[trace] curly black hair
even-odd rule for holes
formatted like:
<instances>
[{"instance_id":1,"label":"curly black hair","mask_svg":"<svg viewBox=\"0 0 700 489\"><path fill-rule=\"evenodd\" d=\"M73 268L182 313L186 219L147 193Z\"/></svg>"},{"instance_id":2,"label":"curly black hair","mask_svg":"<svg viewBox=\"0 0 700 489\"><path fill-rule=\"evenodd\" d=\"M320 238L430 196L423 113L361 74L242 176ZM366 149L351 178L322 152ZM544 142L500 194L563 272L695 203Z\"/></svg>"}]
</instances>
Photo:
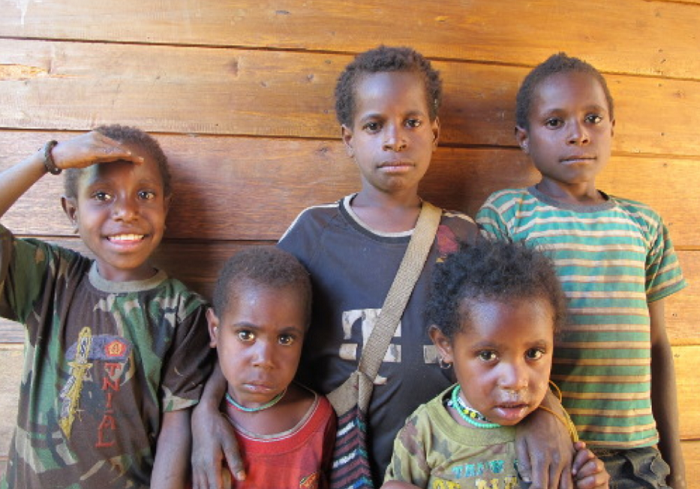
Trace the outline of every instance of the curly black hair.
<instances>
[{"instance_id":1,"label":"curly black hair","mask_svg":"<svg viewBox=\"0 0 700 489\"><path fill-rule=\"evenodd\" d=\"M295 256L275 246L265 245L248 247L238 252L228 259L219 275L213 296L214 311L220 316L228 309L230 298L235 297L240 287L261 286L276 289L281 289L292 287L302 296L306 313L306 322L308 326L311 316L312 288L309 274L305 267L299 262Z\"/></svg>"},{"instance_id":2,"label":"curly black hair","mask_svg":"<svg viewBox=\"0 0 700 489\"><path fill-rule=\"evenodd\" d=\"M383 45L359 54L344 70L339 77L335 89L335 101L336 115L340 124L351 128L354 119L355 103L355 87L359 79L367 74L387 72L410 72L418 74L423 79L426 91L426 100L431 121L435 121L442 99L442 82L438 71L432 68L431 63L420 53L409 47L388 47Z\"/></svg>"},{"instance_id":3,"label":"curly black hair","mask_svg":"<svg viewBox=\"0 0 700 489\"><path fill-rule=\"evenodd\" d=\"M432 281L432 288L426 311L428 324L436 326L451 340L469 320L469 305L487 301L507 302L518 299L543 298L551 303L554 314L553 319L556 333L564 324L566 312L566 300L551 260L542 253L526 246L523 242L491 241L482 238L477 243L462 247L456 252L448 256L444 262L436 266Z\"/></svg>"},{"instance_id":4,"label":"curly black hair","mask_svg":"<svg viewBox=\"0 0 700 489\"><path fill-rule=\"evenodd\" d=\"M545 61L534 68L524 79L518 91L516 98L516 125L524 129L529 129L528 117L532 104L532 100L536 89L544 80L553 75L563 73L584 73L593 76L600 84L604 92L608 106L610 118L614 119L614 102L604 77L597 69L590 64L578 58L568 56L564 51L551 56Z\"/></svg>"},{"instance_id":5,"label":"curly black hair","mask_svg":"<svg viewBox=\"0 0 700 489\"><path fill-rule=\"evenodd\" d=\"M172 189L171 176L167 158L159 144L155 138L140 129L133 127L115 124L113 125L105 125L97 127L94 130L110 138L122 143L131 143L137 145L156 162L163 181L163 190L166 197L172 195ZM78 193L78 182L82 174L87 168L72 168L65 171L64 186L65 195L70 198L76 198Z\"/></svg>"}]
</instances>

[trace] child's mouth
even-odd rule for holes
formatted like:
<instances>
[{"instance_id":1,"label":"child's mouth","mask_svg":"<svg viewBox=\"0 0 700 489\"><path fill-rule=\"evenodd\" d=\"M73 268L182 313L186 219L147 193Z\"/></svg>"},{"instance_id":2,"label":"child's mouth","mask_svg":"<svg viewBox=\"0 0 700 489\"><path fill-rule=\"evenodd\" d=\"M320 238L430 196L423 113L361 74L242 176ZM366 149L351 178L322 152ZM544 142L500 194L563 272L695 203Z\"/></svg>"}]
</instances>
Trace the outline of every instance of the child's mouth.
<instances>
[{"instance_id":1,"label":"child's mouth","mask_svg":"<svg viewBox=\"0 0 700 489\"><path fill-rule=\"evenodd\" d=\"M133 243L142 241L145 237L145 235L137 234L122 234L118 235L108 236L107 238L110 242L124 244Z\"/></svg>"}]
</instances>

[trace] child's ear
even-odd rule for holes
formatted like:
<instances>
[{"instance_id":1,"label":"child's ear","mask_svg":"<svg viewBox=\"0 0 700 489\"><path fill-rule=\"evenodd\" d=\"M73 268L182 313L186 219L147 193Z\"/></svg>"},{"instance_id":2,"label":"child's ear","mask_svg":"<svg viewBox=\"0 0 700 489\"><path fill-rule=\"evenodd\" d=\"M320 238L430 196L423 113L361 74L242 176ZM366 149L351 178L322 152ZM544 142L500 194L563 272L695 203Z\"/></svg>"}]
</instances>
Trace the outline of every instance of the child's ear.
<instances>
[{"instance_id":1,"label":"child's ear","mask_svg":"<svg viewBox=\"0 0 700 489\"><path fill-rule=\"evenodd\" d=\"M212 307L206 310L206 316L208 324L208 328L210 337L210 348L216 348L217 346L218 334L219 320L214 311Z\"/></svg>"},{"instance_id":2,"label":"child's ear","mask_svg":"<svg viewBox=\"0 0 700 489\"><path fill-rule=\"evenodd\" d=\"M344 124L341 127L341 138L345 146L346 151L349 157L354 158L354 150L352 146L352 139L353 135L352 130Z\"/></svg>"},{"instance_id":3,"label":"child's ear","mask_svg":"<svg viewBox=\"0 0 700 489\"><path fill-rule=\"evenodd\" d=\"M528 131L522 127L515 125L515 137L518 144L520 146L524 153L529 155L529 138Z\"/></svg>"},{"instance_id":4,"label":"child's ear","mask_svg":"<svg viewBox=\"0 0 700 489\"><path fill-rule=\"evenodd\" d=\"M77 234L79 230L78 221L78 208L77 199L69 197L62 195L61 198L61 204L64 212L70 221L73 227L73 232Z\"/></svg>"},{"instance_id":5,"label":"child's ear","mask_svg":"<svg viewBox=\"0 0 700 489\"><path fill-rule=\"evenodd\" d=\"M611 137L614 137L614 131L616 119L612 119L611 122Z\"/></svg>"},{"instance_id":6,"label":"child's ear","mask_svg":"<svg viewBox=\"0 0 700 489\"><path fill-rule=\"evenodd\" d=\"M434 152L437 148L439 140L440 132L440 124L439 117L436 116L435 120L432 122L431 127L434 136L433 141L433 150Z\"/></svg>"},{"instance_id":7,"label":"child's ear","mask_svg":"<svg viewBox=\"0 0 700 489\"><path fill-rule=\"evenodd\" d=\"M441 358L444 363L450 364L454 362L451 340L435 325L431 325L429 328L429 335L436 347Z\"/></svg>"}]
</instances>

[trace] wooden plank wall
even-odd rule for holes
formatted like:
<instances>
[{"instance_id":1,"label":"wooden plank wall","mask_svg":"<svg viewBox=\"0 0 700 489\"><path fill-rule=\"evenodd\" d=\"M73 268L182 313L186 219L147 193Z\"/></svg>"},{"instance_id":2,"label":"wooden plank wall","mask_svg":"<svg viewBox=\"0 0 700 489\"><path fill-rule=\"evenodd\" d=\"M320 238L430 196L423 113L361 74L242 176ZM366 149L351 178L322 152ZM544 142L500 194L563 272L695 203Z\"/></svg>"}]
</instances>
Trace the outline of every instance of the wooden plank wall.
<instances>
[{"instance_id":1,"label":"wooden plank wall","mask_svg":"<svg viewBox=\"0 0 700 489\"><path fill-rule=\"evenodd\" d=\"M669 226L691 287L667 301L668 325L677 366L683 442L690 481L700 480L700 397L692 379L700 369L700 333L695 325L700 311L700 230L694 221L700 198L700 38L700 1L590 0L586 2L547 0L444 0L435 3L387 0L229 1L55 0L0 0L0 168L8 168L51 138L63 139L102 123L134 124L156 135L172 161L176 195L158 262L205 295L210 294L218 266L234 251L250 244L275 241L303 207L333 200L358 188L357 173L341 146L333 109L333 89L336 77L355 54L380 44L413 46L433 60L443 77L442 141L424 185L423 196L437 204L474 214L489 193L502 187L528 185L538 176L515 146L513 136L514 96L520 81L531 67L560 49L588 60L605 73L616 102L617 125L611 162L600 179L600 187L612 193L644 201L660 211ZM18 234L45 238L81 249L58 206L61 180L46 176L2 220ZM0 464L5 462L14 405L21 362L22 330L4 320L0 324L0 410Z\"/></svg>"}]
</instances>

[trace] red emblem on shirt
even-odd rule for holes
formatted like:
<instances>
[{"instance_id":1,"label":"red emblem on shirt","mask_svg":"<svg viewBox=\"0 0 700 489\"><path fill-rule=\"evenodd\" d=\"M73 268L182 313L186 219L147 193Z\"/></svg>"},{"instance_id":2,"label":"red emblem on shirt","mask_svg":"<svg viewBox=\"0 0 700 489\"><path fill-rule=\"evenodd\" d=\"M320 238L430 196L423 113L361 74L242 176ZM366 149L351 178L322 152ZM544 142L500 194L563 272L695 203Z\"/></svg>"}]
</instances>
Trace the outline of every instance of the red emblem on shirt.
<instances>
[{"instance_id":1,"label":"red emblem on shirt","mask_svg":"<svg viewBox=\"0 0 700 489\"><path fill-rule=\"evenodd\" d=\"M119 357L123 355L126 350L126 345L119 340L113 340L105 346L105 355L108 357Z\"/></svg>"}]
</instances>

